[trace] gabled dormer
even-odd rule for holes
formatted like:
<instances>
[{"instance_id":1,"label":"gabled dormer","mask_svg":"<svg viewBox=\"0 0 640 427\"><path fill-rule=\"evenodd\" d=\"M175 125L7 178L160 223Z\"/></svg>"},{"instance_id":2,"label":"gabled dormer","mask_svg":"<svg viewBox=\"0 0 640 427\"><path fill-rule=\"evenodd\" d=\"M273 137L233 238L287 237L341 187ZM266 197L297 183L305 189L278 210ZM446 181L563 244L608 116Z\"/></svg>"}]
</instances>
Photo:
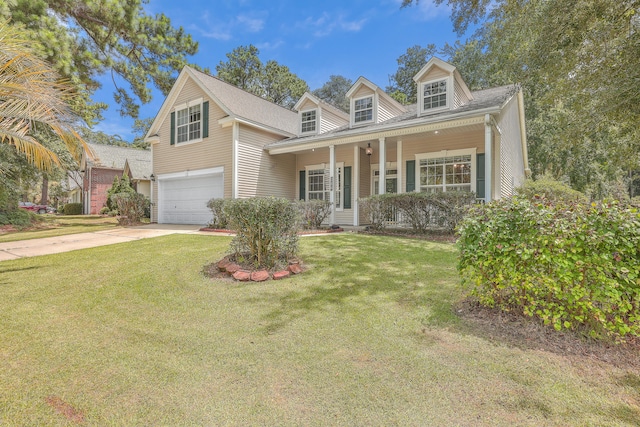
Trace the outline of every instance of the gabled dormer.
<instances>
[{"instance_id":1,"label":"gabled dormer","mask_svg":"<svg viewBox=\"0 0 640 427\"><path fill-rule=\"evenodd\" d=\"M456 67L438 58L433 57L425 65L414 77L417 87L417 112L418 116L431 114L447 110L453 110L467 103L473 99L471 92L462 78Z\"/></svg>"},{"instance_id":2,"label":"gabled dormer","mask_svg":"<svg viewBox=\"0 0 640 427\"><path fill-rule=\"evenodd\" d=\"M349 118L348 114L307 92L298 101L293 109L298 112L299 132L299 136L315 135L333 130L339 127L349 124Z\"/></svg>"},{"instance_id":3,"label":"gabled dormer","mask_svg":"<svg viewBox=\"0 0 640 427\"><path fill-rule=\"evenodd\" d=\"M370 124L380 123L402 114L406 112L406 108L393 99L377 86L362 76L358 79L346 94L350 101L350 127L357 127Z\"/></svg>"}]
</instances>

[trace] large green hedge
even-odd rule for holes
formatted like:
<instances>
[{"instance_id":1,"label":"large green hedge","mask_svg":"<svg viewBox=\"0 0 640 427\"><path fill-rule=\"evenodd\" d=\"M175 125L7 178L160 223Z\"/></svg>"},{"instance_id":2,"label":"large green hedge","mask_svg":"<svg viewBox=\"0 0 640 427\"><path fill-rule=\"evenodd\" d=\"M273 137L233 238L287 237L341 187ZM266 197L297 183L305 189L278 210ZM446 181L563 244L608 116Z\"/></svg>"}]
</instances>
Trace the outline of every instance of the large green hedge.
<instances>
[{"instance_id":1,"label":"large green hedge","mask_svg":"<svg viewBox=\"0 0 640 427\"><path fill-rule=\"evenodd\" d=\"M472 285L472 293L485 305L537 317L559 329L585 328L594 337L640 335L640 214L636 208L621 206L615 203L590 204L564 201L552 202L544 198L532 199L520 196L474 208L461 225L459 243L460 254L459 269L465 282Z\"/></svg>"}]
</instances>

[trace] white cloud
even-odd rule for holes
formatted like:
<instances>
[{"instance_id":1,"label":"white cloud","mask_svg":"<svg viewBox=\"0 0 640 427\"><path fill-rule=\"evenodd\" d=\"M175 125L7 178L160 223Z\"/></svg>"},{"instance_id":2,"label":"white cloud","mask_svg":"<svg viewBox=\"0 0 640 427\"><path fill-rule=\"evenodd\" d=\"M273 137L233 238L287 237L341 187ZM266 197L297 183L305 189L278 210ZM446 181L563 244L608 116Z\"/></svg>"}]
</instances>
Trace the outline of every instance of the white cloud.
<instances>
[{"instance_id":1,"label":"white cloud","mask_svg":"<svg viewBox=\"0 0 640 427\"><path fill-rule=\"evenodd\" d=\"M204 11L201 18L203 24L199 25L191 24L188 29L195 31L205 38L210 38L224 41L232 39L235 33L242 32L258 33L264 29L267 12L257 12L249 14L241 14L227 21L222 21L218 19L214 20L210 19L209 11Z\"/></svg>"},{"instance_id":2,"label":"white cloud","mask_svg":"<svg viewBox=\"0 0 640 427\"><path fill-rule=\"evenodd\" d=\"M360 31L364 26L368 20L368 18L364 18L357 20L349 20L344 14L332 15L327 12L323 12L319 17L308 17L303 21L298 22L295 26L298 28L310 30L315 37L323 37L329 35L335 31L354 32Z\"/></svg>"},{"instance_id":3,"label":"white cloud","mask_svg":"<svg viewBox=\"0 0 640 427\"><path fill-rule=\"evenodd\" d=\"M284 44L284 40L277 40L273 42L265 42L256 44L256 47L260 50L272 50L276 49Z\"/></svg>"},{"instance_id":4,"label":"white cloud","mask_svg":"<svg viewBox=\"0 0 640 427\"><path fill-rule=\"evenodd\" d=\"M264 19L254 18L249 16L243 15L239 15L236 19L238 24L246 27L249 32L257 32L261 31L264 27Z\"/></svg>"}]
</instances>

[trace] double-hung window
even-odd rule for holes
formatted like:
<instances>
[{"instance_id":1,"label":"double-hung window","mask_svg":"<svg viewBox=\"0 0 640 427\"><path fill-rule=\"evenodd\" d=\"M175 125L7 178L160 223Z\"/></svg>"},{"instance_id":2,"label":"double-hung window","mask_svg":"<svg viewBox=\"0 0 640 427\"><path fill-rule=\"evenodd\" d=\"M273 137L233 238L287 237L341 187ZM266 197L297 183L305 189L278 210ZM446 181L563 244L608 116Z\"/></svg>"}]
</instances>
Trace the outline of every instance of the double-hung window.
<instances>
[{"instance_id":1,"label":"double-hung window","mask_svg":"<svg viewBox=\"0 0 640 427\"><path fill-rule=\"evenodd\" d=\"M373 120L373 96L363 98L354 100L354 123L359 123L371 121Z\"/></svg>"},{"instance_id":2,"label":"double-hung window","mask_svg":"<svg viewBox=\"0 0 640 427\"><path fill-rule=\"evenodd\" d=\"M420 191L425 192L469 191L472 191L473 186L472 166L475 166L474 161L475 155L469 150L460 150L461 152L446 156L442 156L435 154L418 155L419 163L420 185Z\"/></svg>"},{"instance_id":3,"label":"double-hung window","mask_svg":"<svg viewBox=\"0 0 640 427\"><path fill-rule=\"evenodd\" d=\"M426 111L447 106L447 79L436 81L423 84L423 111Z\"/></svg>"},{"instance_id":4,"label":"double-hung window","mask_svg":"<svg viewBox=\"0 0 640 427\"><path fill-rule=\"evenodd\" d=\"M301 133L313 132L317 131L316 130L316 121L317 115L316 110L312 110L308 111L301 112Z\"/></svg>"},{"instance_id":5,"label":"double-hung window","mask_svg":"<svg viewBox=\"0 0 640 427\"><path fill-rule=\"evenodd\" d=\"M179 144L199 141L208 136L206 128L207 124L205 116L208 114L208 102L203 102L202 98L177 106L171 116L171 144L175 142Z\"/></svg>"},{"instance_id":6,"label":"double-hung window","mask_svg":"<svg viewBox=\"0 0 640 427\"><path fill-rule=\"evenodd\" d=\"M322 165L315 165L306 167L306 176L307 200L323 200L330 201L330 196L331 184L330 169ZM336 209L340 210L343 208L344 180L343 174L344 164L341 162L336 165L336 170L334 175L335 191L335 203Z\"/></svg>"}]
</instances>

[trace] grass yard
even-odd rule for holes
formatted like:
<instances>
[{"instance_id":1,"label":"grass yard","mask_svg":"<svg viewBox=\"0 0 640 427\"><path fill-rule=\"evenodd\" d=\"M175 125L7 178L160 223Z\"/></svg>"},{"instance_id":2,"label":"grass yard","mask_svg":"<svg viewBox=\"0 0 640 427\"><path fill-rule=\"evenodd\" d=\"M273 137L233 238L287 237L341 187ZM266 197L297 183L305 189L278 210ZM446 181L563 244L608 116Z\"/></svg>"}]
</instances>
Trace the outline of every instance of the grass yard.
<instances>
[{"instance_id":1,"label":"grass yard","mask_svg":"<svg viewBox=\"0 0 640 427\"><path fill-rule=\"evenodd\" d=\"M242 283L209 279L201 273L204 265L222 258L230 239L212 236L174 235L75 252L2 262L0 272L0 425L133 425L482 426L640 426L640 371L633 366L612 365L590 357L513 345L477 331L473 323L457 316L453 305L463 297L455 268L456 256L454 245L390 237L345 234L301 238L301 255L310 271L282 282Z\"/></svg>"},{"instance_id":2,"label":"grass yard","mask_svg":"<svg viewBox=\"0 0 640 427\"><path fill-rule=\"evenodd\" d=\"M47 214L39 216L42 220L36 228L32 228L25 230L13 230L6 232L0 231L0 243L59 236L78 233L93 232L116 227L117 223L116 217L107 217L96 215L70 215L72 216Z\"/></svg>"}]
</instances>

